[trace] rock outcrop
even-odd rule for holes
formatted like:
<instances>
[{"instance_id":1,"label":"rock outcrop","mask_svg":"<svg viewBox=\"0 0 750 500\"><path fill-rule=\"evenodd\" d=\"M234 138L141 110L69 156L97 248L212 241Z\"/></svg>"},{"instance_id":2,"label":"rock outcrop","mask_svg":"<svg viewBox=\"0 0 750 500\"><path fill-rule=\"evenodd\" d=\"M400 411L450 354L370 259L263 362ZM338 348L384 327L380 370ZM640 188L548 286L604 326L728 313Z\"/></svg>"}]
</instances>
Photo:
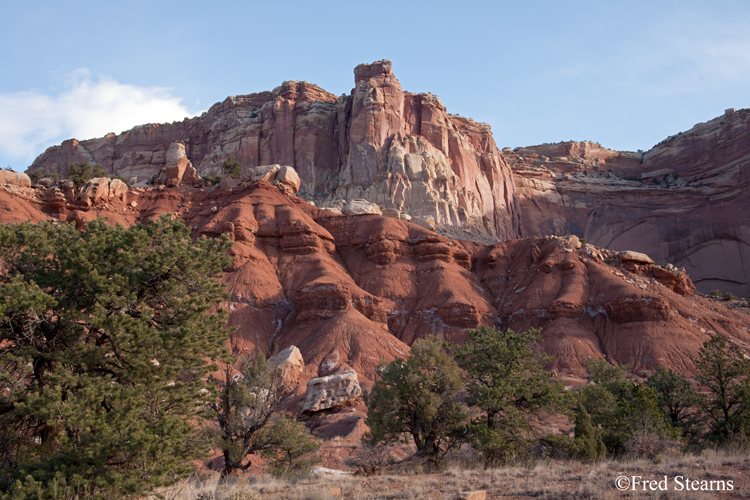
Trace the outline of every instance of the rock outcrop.
<instances>
[{"instance_id":1,"label":"rock outcrop","mask_svg":"<svg viewBox=\"0 0 750 500\"><path fill-rule=\"evenodd\" d=\"M301 389L307 381L353 370L365 388L378 378L377 364L409 355L409 346L417 339L433 333L452 342L461 342L469 329L494 325L519 331L541 327L544 349L555 357L551 367L563 381L579 384L590 356L630 365L636 375L647 375L662 366L692 375L701 344L715 333L721 333L746 352L750 352L750 318L694 294L693 285L684 269L652 264L645 257L596 247L574 236L515 239L489 245L451 239L404 220L371 214L345 216L314 206L288 193L284 184L259 181L227 190L221 188L129 189L127 203L112 197L89 206L24 197L0 188L0 222L49 219L49 212L80 225L97 217L106 217L109 223L129 225L166 213L184 219L195 237L226 235L234 241L232 266L226 270L225 278L230 296L222 306L230 312L231 347L235 354L251 356L259 350L269 355L297 345L305 364L297 379Z\"/></svg>"},{"instance_id":2,"label":"rock outcrop","mask_svg":"<svg viewBox=\"0 0 750 500\"><path fill-rule=\"evenodd\" d=\"M286 82L272 91L228 98L201 116L174 123L141 125L121 134L85 141L69 140L49 149L34 161L31 171L58 172L65 177L70 162L99 162L110 173L143 179L159 174L167 186L190 185L194 176L219 171L222 161L233 155L245 170L276 164L294 168L294 172L281 171L279 180L318 206L334 207L353 199L360 199L413 216L432 217L437 225L462 227L501 238L520 236L520 214L511 172L497 148L488 125L450 114L436 95L406 93L393 74L389 60L355 67L355 86L350 95L335 96L308 82Z\"/></svg>"},{"instance_id":3,"label":"rock outcrop","mask_svg":"<svg viewBox=\"0 0 750 500\"><path fill-rule=\"evenodd\" d=\"M12 171L0 169L0 184L8 185L23 188L27 188L31 187L31 183L30 179L28 175L24 173L17 173Z\"/></svg>"},{"instance_id":4,"label":"rock outcrop","mask_svg":"<svg viewBox=\"0 0 750 500\"><path fill-rule=\"evenodd\" d=\"M269 365L273 371L274 375L279 378L282 387L289 387L299 382L299 379L304 369L304 359L299 349L295 346L290 346L269 358Z\"/></svg>"},{"instance_id":5,"label":"rock outcrop","mask_svg":"<svg viewBox=\"0 0 750 500\"><path fill-rule=\"evenodd\" d=\"M307 390L302 412L305 413L310 413L340 406L350 402L360 396L362 392L355 370L349 370L324 377L316 378L307 382Z\"/></svg>"},{"instance_id":6,"label":"rock outcrop","mask_svg":"<svg viewBox=\"0 0 750 500\"><path fill-rule=\"evenodd\" d=\"M750 293L750 172L746 165L750 157L750 109L729 113L669 138L645 153L615 152L589 142L571 142L502 151L512 168L521 205L522 225L526 235L575 234L598 246L616 250L631 250L646 254L659 263L684 267L702 293L718 288L744 297Z\"/></svg>"}]
</instances>

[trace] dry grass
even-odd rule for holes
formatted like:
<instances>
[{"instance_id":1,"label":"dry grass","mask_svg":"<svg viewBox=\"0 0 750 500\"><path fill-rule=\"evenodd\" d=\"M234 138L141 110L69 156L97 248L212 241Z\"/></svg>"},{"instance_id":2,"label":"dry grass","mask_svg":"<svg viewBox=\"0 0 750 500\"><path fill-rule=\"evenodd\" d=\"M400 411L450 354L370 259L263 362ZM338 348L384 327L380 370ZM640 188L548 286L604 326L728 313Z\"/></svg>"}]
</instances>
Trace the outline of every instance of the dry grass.
<instances>
[{"instance_id":1,"label":"dry grass","mask_svg":"<svg viewBox=\"0 0 750 500\"><path fill-rule=\"evenodd\" d=\"M659 455L654 460L636 459L607 460L594 465L587 465L572 461L550 460L533 461L496 469L486 470L455 465L438 474L394 474L375 477L350 476L335 480L308 477L294 481L281 481L268 476L235 478L220 483L217 477L205 478L193 478L161 492L168 500L254 500L258 499L311 500L391 500L426 499L445 500L452 499L460 492L485 490L488 498L519 499L559 499L563 500L586 499L691 499L700 500L712 498L750 498L750 456L745 452L707 450L697 455ZM733 481L734 490L725 492L676 491L674 480L677 476L688 477L692 480ZM669 479L667 491L631 490L620 492L615 486L615 480L620 476L641 476L645 480L661 480L666 475Z\"/></svg>"}]
</instances>

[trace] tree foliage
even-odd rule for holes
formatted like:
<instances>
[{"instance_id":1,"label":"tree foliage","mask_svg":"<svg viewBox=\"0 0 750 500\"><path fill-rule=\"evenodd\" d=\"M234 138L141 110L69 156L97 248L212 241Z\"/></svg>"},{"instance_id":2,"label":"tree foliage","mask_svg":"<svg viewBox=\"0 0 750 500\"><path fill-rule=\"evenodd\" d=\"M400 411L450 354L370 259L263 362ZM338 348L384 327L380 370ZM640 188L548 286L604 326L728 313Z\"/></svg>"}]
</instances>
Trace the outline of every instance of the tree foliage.
<instances>
[{"instance_id":1,"label":"tree foliage","mask_svg":"<svg viewBox=\"0 0 750 500\"><path fill-rule=\"evenodd\" d=\"M233 178L239 178L242 174L241 164L232 156L231 156L221 164L224 175L228 175Z\"/></svg>"},{"instance_id":2,"label":"tree foliage","mask_svg":"<svg viewBox=\"0 0 750 500\"><path fill-rule=\"evenodd\" d=\"M647 385L655 392L659 408L672 427L680 429L683 436L695 439L701 430L697 413L699 398L697 393L690 385L684 376L671 370L659 368L656 373L647 379Z\"/></svg>"},{"instance_id":3,"label":"tree foliage","mask_svg":"<svg viewBox=\"0 0 750 500\"><path fill-rule=\"evenodd\" d=\"M626 369L618 365L611 365L605 361L590 359L587 365L588 377L590 384L575 391L576 405L584 407L589 414L594 427L601 429L601 438L609 452L616 455L622 452L631 436L646 429L650 434L667 438L675 438L675 430L668 424L660 410L655 392L650 388L625 377Z\"/></svg>"},{"instance_id":4,"label":"tree foliage","mask_svg":"<svg viewBox=\"0 0 750 500\"><path fill-rule=\"evenodd\" d=\"M164 217L153 223L126 228L109 226L101 219L88 223L82 233L68 225L18 223L0 227L0 255L6 270L0 277L0 426L2 430L0 453L4 489L12 488L17 495L57 480L102 498L137 493L158 485L170 483L189 472L189 460L197 456L192 417L207 400L201 379L209 367L209 359L220 357L227 337L225 312L211 312L225 296L224 287L216 278L229 263L226 253L231 244L225 239L193 240L183 222Z\"/></svg>"},{"instance_id":5,"label":"tree foliage","mask_svg":"<svg viewBox=\"0 0 750 500\"><path fill-rule=\"evenodd\" d=\"M281 390L279 378L274 374L264 355L259 352L253 362L245 359L239 361L239 373L233 373L231 366L226 366L220 378L212 376L208 381L213 385L217 397L210 406L218 423L218 429L214 441L223 454L224 462L223 476L231 475L235 470L245 470L250 466L249 455L266 449L269 443L259 439L259 432L265 427L279 403Z\"/></svg>"},{"instance_id":6,"label":"tree foliage","mask_svg":"<svg viewBox=\"0 0 750 500\"><path fill-rule=\"evenodd\" d=\"M560 406L563 395L562 383L550 381L550 375L544 369L544 364L552 359L541 350L539 330L516 333L511 330L505 332L492 328L483 327L469 332L469 338L462 347L452 346L460 367L466 370L468 394L467 403L480 409L482 413L472 424L470 434L474 445L483 455L486 465L494 465L508 460L526 451L532 441L530 434L534 422L544 410Z\"/></svg>"},{"instance_id":7,"label":"tree foliage","mask_svg":"<svg viewBox=\"0 0 750 500\"><path fill-rule=\"evenodd\" d=\"M425 457L432 465L437 465L448 451L460 445L466 438L466 427L469 416L468 410L459 400L459 393L465 385L459 368L453 357L443 349L443 342L434 336L416 341L411 350L411 356L406 360L397 359L380 368L381 380L377 381L367 398L368 412L367 423L371 431L366 440L371 445L404 441L411 437L416 447L415 457Z\"/></svg>"},{"instance_id":8,"label":"tree foliage","mask_svg":"<svg viewBox=\"0 0 750 500\"><path fill-rule=\"evenodd\" d=\"M67 179L73 182L76 187L81 187L88 181L93 178L109 177L109 175L99 163L92 165L85 162L79 163L70 163L69 172L67 176Z\"/></svg>"},{"instance_id":9,"label":"tree foliage","mask_svg":"<svg viewBox=\"0 0 750 500\"><path fill-rule=\"evenodd\" d=\"M724 443L738 437L747 435L750 427L750 363L735 346L731 345L723 335L715 335L704 343L696 364L699 373L698 382L708 390L708 394L701 397L699 402L703 416L709 428L709 437L717 442Z\"/></svg>"}]
</instances>

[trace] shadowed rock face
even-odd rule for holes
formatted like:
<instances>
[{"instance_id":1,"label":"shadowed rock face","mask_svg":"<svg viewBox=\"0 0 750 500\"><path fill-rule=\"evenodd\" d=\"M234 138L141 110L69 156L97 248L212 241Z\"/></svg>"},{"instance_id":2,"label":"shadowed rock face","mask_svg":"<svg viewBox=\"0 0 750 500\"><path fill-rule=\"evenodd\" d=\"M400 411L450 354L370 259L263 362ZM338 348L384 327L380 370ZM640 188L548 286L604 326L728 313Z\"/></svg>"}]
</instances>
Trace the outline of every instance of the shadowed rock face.
<instances>
[{"instance_id":1,"label":"shadowed rock face","mask_svg":"<svg viewBox=\"0 0 750 500\"><path fill-rule=\"evenodd\" d=\"M116 197L87 206L45 201L43 190L28 190L24 196L11 189L0 189L0 222L46 219L50 213L84 222L98 216L126 226L168 212L185 219L196 237L226 235L234 241L234 263L224 274L231 296L223 305L230 313L230 326L236 326L229 343L236 354L251 354L258 349L269 355L297 345L306 364L298 379L301 391L307 381L353 369L365 388L376 379L378 363L405 356L414 340L432 334L460 343L470 328L495 325L520 331L535 327L541 328L545 350L556 357L550 367L571 383L584 376L586 359L592 357L630 364L636 374L647 374L662 366L691 374L701 345L714 332L722 333L748 352L750 318L694 295L692 283L683 271L658 267L639 254L613 252L580 242L576 237L534 237L487 245L449 239L417 225L387 217L370 214L345 216L316 207L265 181L229 188L130 189L126 202Z\"/></svg>"},{"instance_id":2,"label":"shadowed rock face","mask_svg":"<svg viewBox=\"0 0 750 500\"><path fill-rule=\"evenodd\" d=\"M502 151L513 169L520 202L524 232L528 235L577 234L595 245L615 250L633 250L647 254L659 264L671 263L687 270L699 290L705 293L717 289L744 296L750 293L750 170L750 110L728 111L725 115L669 138L645 153L623 153L608 150L594 143L564 143Z\"/></svg>"},{"instance_id":3,"label":"shadowed rock face","mask_svg":"<svg viewBox=\"0 0 750 500\"><path fill-rule=\"evenodd\" d=\"M119 135L110 134L103 138L85 141L69 140L49 149L35 160L30 170L53 171L66 175L71 162L99 162L109 172L142 180L161 173L169 180L176 176L165 171L171 152L184 142L185 160L201 175L218 170L225 159L233 155L246 171L254 167L278 164L293 167L299 175L300 196L314 201L319 206L338 206L342 200L365 199L384 208L417 216L432 217L439 224L466 228L501 238L520 236L520 215L510 170L496 147L489 125L448 114L437 95L405 93L393 74L389 60L355 67L355 87L350 94L337 97L310 83L294 81L286 82L272 91L228 98L198 117L170 124L149 124L136 127Z\"/></svg>"}]
</instances>

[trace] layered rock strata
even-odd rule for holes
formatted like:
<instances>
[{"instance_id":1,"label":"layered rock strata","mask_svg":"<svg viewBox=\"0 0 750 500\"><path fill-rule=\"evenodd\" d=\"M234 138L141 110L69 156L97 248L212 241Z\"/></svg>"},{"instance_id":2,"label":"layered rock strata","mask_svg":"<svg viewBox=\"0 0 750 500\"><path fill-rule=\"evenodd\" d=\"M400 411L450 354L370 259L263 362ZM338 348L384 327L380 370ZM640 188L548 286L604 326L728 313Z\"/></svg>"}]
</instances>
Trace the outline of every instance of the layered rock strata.
<instances>
[{"instance_id":1,"label":"layered rock strata","mask_svg":"<svg viewBox=\"0 0 750 500\"><path fill-rule=\"evenodd\" d=\"M272 91L232 97L211 107L202 116L168 124L142 125L120 134L85 141L69 140L48 150L34 161L31 171L58 172L65 177L71 162L101 163L108 172L141 180L160 174L169 186L180 184L183 170L194 164L197 176L218 171L222 162L233 155L245 170L276 164L293 168L299 176L300 195L320 206L334 206L359 198L410 216L432 217L437 224L462 227L500 238L518 237L520 233L520 217L511 172L497 148L488 125L449 114L437 95L406 93L393 74L390 60L355 67L355 86L350 95L335 96L308 82L288 81ZM185 154L175 162L181 147Z\"/></svg>"},{"instance_id":2,"label":"layered rock strata","mask_svg":"<svg viewBox=\"0 0 750 500\"><path fill-rule=\"evenodd\" d=\"M686 269L700 291L706 293L714 289L746 297L750 292L750 149L750 110L729 110L725 115L671 137L644 153L614 152L593 143L571 142L502 151L512 168L521 205L522 223L526 235L575 234L598 246L616 250L635 250L647 254L657 262Z\"/></svg>"},{"instance_id":3,"label":"layered rock strata","mask_svg":"<svg viewBox=\"0 0 750 500\"><path fill-rule=\"evenodd\" d=\"M106 216L109 223L128 225L167 213L184 219L196 237L226 235L234 241L232 266L224 273L231 297L222 305L230 312L231 346L236 355L251 355L259 350L269 355L297 345L304 361L304 369L296 375L300 399L306 381L353 370L365 388L377 378L378 363L406 356L415 339L432 334L460 343L469 329L493 325L518 331L540 327L545 350L555 357L550 367L561 379L575 383L585 375L585 364L590 357L629 364L637 375L648 375L661 366L692 374L702 343L715 333L722 333L747 353L750 346L750 317L695 295L692 283L684 270L653 264L648 256L598 248L573 237L531 237L487 245L450 239L413 223L375 214L343 215L321 209L289 194L284 185L258 181L231 189L220 188L129 189L126 202L114 197L88 206L65 203L61 208L39 197L21 197L13 191L0 188L0 222L50 219L85 221Z\"/></svg>"}]
</instances>

